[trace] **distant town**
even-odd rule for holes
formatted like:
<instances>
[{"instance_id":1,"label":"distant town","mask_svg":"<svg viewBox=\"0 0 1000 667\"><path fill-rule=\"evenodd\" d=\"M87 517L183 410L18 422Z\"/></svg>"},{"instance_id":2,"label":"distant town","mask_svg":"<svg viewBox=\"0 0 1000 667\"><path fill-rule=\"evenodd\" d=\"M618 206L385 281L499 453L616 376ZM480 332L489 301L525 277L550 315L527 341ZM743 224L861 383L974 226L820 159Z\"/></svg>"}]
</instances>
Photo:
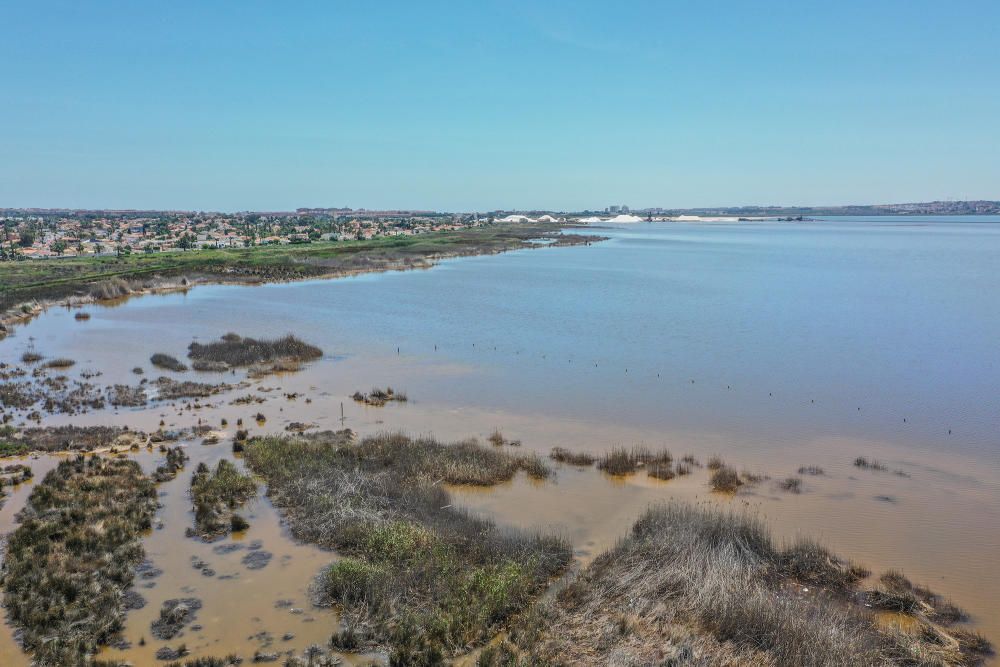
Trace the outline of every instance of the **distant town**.
<instances>
[{"instance_id":1,"label":"distant town","mask_svg":"<svg viewBox=\"0 0 1000 667\"><path fill-rule=\"evenodd\" d=\"M766 218L798 220L811 216L972 215L1000 215L1000 201L940 201L924 203L822 207L757 206L683 209L653 208L630 209L628 205L613 205L600 210L575 211L495 211L484 213L454 213L414 210L374 210L343 208L302 208L288 212L246 212L230 213L175 211L39 209L0 209L0 260L9 260L150 253L203 249L370 239L381 236L412 235L501 223L540 222L593 223L607 221L629 222L715 218L743 220Z\"/></svg>"}]
</instances>

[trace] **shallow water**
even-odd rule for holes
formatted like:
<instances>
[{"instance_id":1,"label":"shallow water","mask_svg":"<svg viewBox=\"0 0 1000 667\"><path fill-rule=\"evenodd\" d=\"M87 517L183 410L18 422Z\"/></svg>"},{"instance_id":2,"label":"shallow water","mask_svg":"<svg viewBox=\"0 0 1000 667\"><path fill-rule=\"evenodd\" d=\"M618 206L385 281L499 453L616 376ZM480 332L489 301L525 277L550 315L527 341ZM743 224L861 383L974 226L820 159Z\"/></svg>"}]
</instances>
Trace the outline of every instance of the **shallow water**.
<instances>
[{"instance_id":1,"label":"shallow water","mask_svg":"<svg viewBox=\"0 0 1000 667\"><path fill-rule=\"evenodd\" d=\"M716 453L734 465L783 479L802 465L821 465L826 475L804 478L802 495L783 493L769 479L729 500L707 493L705 471L664 483L639 475L616 481L593 471L560 466L555 481L539 484L522 478L488 491L456 490L459 501L506 522L531 527L554 527L571 538L582 563L612 544L648 504L673 497L737 506L763 515L781 537L808 534L877 571L894 566L969 608L979 629L1000 642L1000 584L993 575L1000 562L1000 406L996 402L1000 361L1000 295L993 275L1000 244L1000 219L950 221L923 219L745 224L643 224L594 230L613 239L590 246L533 249L501 255L450 260L430 270L258 287L203 286L184 293L143 297L112 307L89 307L90 321L75 322L72 310L53 308L0 344L0 361L15 361L31 341L41 353L78 359L69 375L100 368L100 382L138 382L131 368L145 366L153 351L183 357L187 344L233 331L248 335L295 334L322 347L328 355L299 374L267 378L191 412L167 406L83 416L73 423L120 423L152 431L161 418L174 427L246 418L252 433L280 431L291 420L367 433L395 428L447 438L484 437L496 427L541 453L556 445L596 452L637 442L704 459ZM164 485L164 526L146 539L148 556L166 573L146 592L148 607L130 614L125 636L136 644L163 601L193 586L206 603L198 618L204 629L182 638L199 655L254 651L247 637L263 629L276 635L271 651L325 642L335 626L335 613L314 609L293 618L273 605L281 597L304 601L309 580L333 555L290 540L266 499L257 500L245 542L260 538L275 557L264 570L241 569L239 552L223 557L182 533L191 522L186 492L193 464L229 454L226 441L213 447L189 446L196 457L175 481ZM411 402L378 408L359 406L346 397L354 391L389 384L408 393ZM860 455L879 458L910 477L855 469L850 461ZM192 554L239 578L207 579L189 565ZM232 406L228 400L250 392L268 398L260 405ZM151 658L158 641L126 654L140 665ZM8 531L19 494L0 513L0 527ZM269 418L263 427L248 420L259 409ZM0 642L0 656L10 656L10 636ZM188 373L208 381L232 376Z\"/></svg>"}]
</instances>

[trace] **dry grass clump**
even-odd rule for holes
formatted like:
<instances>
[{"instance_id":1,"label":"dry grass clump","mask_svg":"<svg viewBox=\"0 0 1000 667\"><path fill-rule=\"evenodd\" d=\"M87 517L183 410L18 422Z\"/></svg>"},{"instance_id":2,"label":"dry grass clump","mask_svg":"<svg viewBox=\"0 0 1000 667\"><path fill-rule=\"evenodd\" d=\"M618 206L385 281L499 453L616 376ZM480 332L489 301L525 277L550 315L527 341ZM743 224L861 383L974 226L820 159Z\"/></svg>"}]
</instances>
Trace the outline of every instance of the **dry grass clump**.
<instances>
[{"instance_id":1,"label":"dry grass clump","mask_svg":"<svg viewBox=\"0 0 1000 667\"><path fill-rule=\"evenodd\" d=\"M115 407L138 407L145 406L148 402L148 397L142 385L134 387L129 385L120 384L116 384L106 389L108 403Z\"/></svg>"},{"instance_id":2,"label":"dry grass clump","mask_svg":"<svg viewBox=\"0 0 1000 667\"><path fill-rule=\"evenodd\" d=\"M229 370L229 365L224 362L199 359L192 362L191 367L192 365L193 370L201 372L223 372Z\"/></svg>"},{"instance_id":3,"label":"dry grass clump","mask_svg":"<svg viewBox=\"0 0 1000 667\"><path fill-rule=\"evenodd\" d=\"M778 482L778 486L781 490L792 493L801 493L802 487L802 480L797 477L789 477Z\"/></svg>"},{"instance_id":4,"label":"dry grass clump","mask_svg":"<svg viewBox=\"0 0 1000 667\"><path fill-rule=\"evenodd\" d=\"M97 300L108 300L119 299L132 293L132 287L126 280L119 278L113 278L93 284L90 288L90 295Z\"/></svg>"},{"instance_id":5,"label":"dry grass clump","mask_svg":"<svg viewBox=\"0 0 1000 667\"><path fill-rule=\"evenodd\" d=\"M636 472L638 468L652 464L669 464L673 461L671 454L666 450L654 452L643 446L635 446L630 449L622 448L616 448L601 457L597 464L598 469L612 475L624 475Z\"/></svg>"},{"instance_id":6,"label":"dry grass clump","mask_svg":"<svg viewBox=\"0 0 1000 667\"><path fill-rule=\"evenodd\" d=\"M820 476L825 474L824 469L818 466L813 465L809 466L805 466L801 467L797 471L799 475L803 475Z\"/></svg>"},{"instance_id":7,"label":"dry grass clump","mask_svg":"<svg viewBox=\"0 0 1000 667\"><path fill-rule=\"evenodd\" d=\"M857 457L853 463L854 466L859 468L880 471L886 471L888 470L887 466L876 460L872 459L870 460L865 457Z\"/></svg>"},{"instance_id":8,"label":"dry grass clump","mask_svg":"<svg viewBox=\"0 0 1000 667\"><path fill-rule=\"evenodd\" d=\"M192 477L191 488L191 495L194 506L197 533L205 540L216 539L247 525L245 520L233 511L256 494L257 485L251 476L240 472L234 464L226 459L221 459L213 472L205 463L200 463Z\"/></svg>"},{"instance_id":9,"label":"dry grass clump","mask_svg":"<svg viewBox=\"0 0 1000 667\"><path fill-rule=\"evenodd\" d=\"M889 468L885 464L873 459L868 459L865 457L858 457L853 461L854 466L863 469L881 472L888 472ZM891 472L899 477L909 477L909 474L904 471L899 469L896 469Z\"/></svg>"},{"instance_id":10,"label":"dry grass clump","mask_svg":"<svg viewBox=\"0 0 1000 667\"><path fill-rule=\"evenodd\" d=\"M144 433L131 431L123 427L101 426L92 426L80 427L72 425L30 428L21 430L16 436L16 441L24 445L27 450L51 452L64 451L82 451L87 452L107 447L115 447L130 448L133 444L145 440Z\"/></svg>"},{"instance_id":11,"label":"dry grass clump","mask_svg":"<svg viewBox=\"0 0 1000 667\"><path fill-rule=\"evenodd\" d=\"M550 453L550 458L558 462L579 466L589 466L594 464L596 459L593 455L583 452L574 452L561 447L554 447Z\"/></svg>"},{"instance_id":12,"label":"dry grass clump","mask_svg":"<svg viewBox=\"0 0 1000 667\"><path fill-rule=\"evenodd\" d=\"M842 595L847 595L859 581L869 576L870 572L862 566L840 559L814 540L802 538L797 540L778 554L776 563L780 573L802 584L821 587Z\"/></svg>"},{"instance_id":13,"label":"dry grass clump","mask_svg":"<svg viewBox=\"0 0 1000 667\"><path fill-rule=\"evenodd\" d=\"M267 480L269 497L280 508L297 538L333 548L346 556L321 573L317 580L317 602L340 605L345 629L335 637L339 646L347 643L356 648L388 646L391 665L430 665L489 640L518 612L524 609L554 576L562 572L572 558L569 543L557 537L499 528L492 522L455 507L444 483L492 484L508 479L525 465L524 458L470 441L447 445L428 439L412 439L399 434L385 434L355 442L349 430L292 437L255 438L246 445L245 454L249 466Z\"/></svg>"},{"instance_id":14,"label":"dry grass clump","mask_svg":"<svg viewBox=\"0 0 1000 667\"><path fill-rule=\"evenodd\" d=\"M151 364L156 367L177 372L183 372L188 370L187 366L176 358L170 355L163 353L155 353L150 358Z\"/></svg>"},{"instance_id":15,"label":"dry grass clump","mask_svg":"<svg viewBox=\"0 0 1000 667\"><path fill-rule=\"evenodd\" d=\"M68 358L56 358L46 362L43 366L45 368L62 369L72 367L76 362L75 360Z\"/></svg>"},{"instance_id":16,"label":"dry grass clump","mask_svg":"<svg viewBox=\"0 0 1000 667\"><path fill-rule=\"evenodd\" d=\"M710 462L709 466L713 471L710 480L710 485L714 491L726 493L735 493L744 483L736 471L728 466L722 465L713 469Z\"/></svg>"},{"instance_id":17,"label":"dry grass clump","mask_svg":"<svg viewBox=\"0 0 1000 667\"><path fill-rule=\"evenodd\" d=\"M356 391L351 397L354 401L372 406L380 407L386 405L389 401L403 402L407 402L408 398L406 394L402 392L397 392L391 387L386 387L384 390L374 386L368 393Z\"/></svg>"},{"instance_id":18,"label":"dry grass clump","mask_svg":"<svg viewBox=\"0 0 1000 667\"><path fill-rule=\"evenodd\" d=\"M22 363L29 364L36 363L44 358L44 356L37 352L33 350L28 350L22 354L21 359Z\"/></svg>"},{"instance_id":19,"label":"dry grass clump","mask_svg":"<svg viewBox=\"0 0 1000 667\"><path fill-rule=\"evenodd\" d=\"M247 405L255 403L261 403L266 402L264 398L252 394L248 394L243 396L238 397L230 402L231 405Z\"/></svg>"},{"instance_id":20,"label":"dry grass clump","mask_svg":"<svg viewBox=\"0 0 1000 667\"><path fill-rule=\"evenodd\" d=\"M927 588L913 583L900 572L891 569L879 578L880 587L866 593L866 599L874 608L911 614L921 614L933 622L947 625L968 620L968 614L952 602L938 595Z\"/></svg>"},{"instance_id":21,"label":"dry grass clump","mask_svg":"<svg viewBox=\"0 0 1000 667\"><path fill-rule=\"evenodd\" d=\"M714 471L719 469L724 466L722 459L717 456L713 456L708 459L706 463L706 467L710 470Z\"/></svg>"},{"instance_id":22,"label":"dry grass clump","mask_svg":"<svg viewBox=\"0 0 1000 667\"><path fill-rule=\"evenodd\" d=\"M498 447L505 445L518 447L522 444L520 440L510 440L505 437L499 428L495 428L492 433L488 436L487 441L491 444Z\"/></svg>"},{"instance_id":23,"label":"dry grass clump","mask_svg":"<svg viewBox=\"0 0 1000 667\"><path fill-rule=\"evenodd\" d=\"M243 658L235 654L231 654L222 658L214 657L201 657L181 662L177 661L166 663L164 667L237 667L244 662ZM306 663L310 667L327 667L327 663L317 663L312 664Z\"/></svg>"},{"instance_id":24,"label":"dry grass clump","mask_svg":"<svg viewBox=\"0 0 1000 667\"><path fill-rule=\"evenodd\" d=\"M282 360L289 360L301 362L314 360L322 356L323 352L320 348L304 342L290 334L278 339L256 339L248 337L242 337L234 333L227 333L220 340L206 344L192 342L188 349L188 357L193 360L219 363L238 367Z\"/></svg>"},{"instance_id":25,"label":"dry grass clump","mask_svg":"<svg viewBox=\"0 0 1000 667\"><path fill-rule=\"evenodd\" d=\"M175 400L185 398L205 398L232 389L232 385L223 383L217 384L212 384L187 381L178 381L161 375L153 383L158 389L157 398L161 400Z\"/></svg>"},{"instance_id":26,"label":"dry grass clump","mask_svg":"<svg viewBox=\"0 0 1000 667\"><path fill-rule=\"evenodd\" d=\"M970 648L963 654L959 638L933 627L916 637L882 627L852 594L857 572L813 543L799 542L786 549L776 546L759 518L676 502L651 508L635 524L630 535L593 562L551 600L523 616L508 635L515 648L491 652L483 665L526 665L611 664L617 665L684 664L702 665L733 664L831 667L845 665L963 665L976 663ZM496 661L496 652L522 656L515 662ZM977 645L975 636L963 640L968 648ZM811 582L808 594L798 583Z\"/></svg>"},{"instance_id":27,"label":"dry grass clump","mask_svg":"<svg viewBox=\"0 0 1000 667\"><path fill-rule=\"evenodd\" d=\"M117 637L124 620L123 592L131 585L136 567L143 558L141 531L148 529L157 506L155 487L133 460L76 457L60 463L32 492L20 517L21 525L10 535L3 567L4 604L11 622L19 629L25 649L33 652L33 660L40 665L67 665L88 664L88 657Z\"/></svg>"},{"instance_id":28,"label":"dry grass clump","mask_svg":"<svg viewBox=\"0 0 1000 667\"><path fill-rule=\"evenodd\" d=\"M670 462L653 462L647 468L647 473L649 477L666 481L674 478L676 474Z\"/></svg>"}]
</instances>

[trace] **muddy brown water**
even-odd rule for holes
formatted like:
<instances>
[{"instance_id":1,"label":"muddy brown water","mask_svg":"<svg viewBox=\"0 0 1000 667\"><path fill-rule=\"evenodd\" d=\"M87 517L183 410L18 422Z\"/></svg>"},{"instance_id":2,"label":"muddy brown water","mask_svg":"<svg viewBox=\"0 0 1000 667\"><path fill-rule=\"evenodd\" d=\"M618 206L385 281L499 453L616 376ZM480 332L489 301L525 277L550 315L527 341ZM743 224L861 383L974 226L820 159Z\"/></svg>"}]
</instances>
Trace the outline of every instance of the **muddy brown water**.
<instances>
[{"instance_id":1,"label":"muddy brown water","mask_svg":"<svg viewBox=\"0 0 1000 667\"><path fill-rule=\"evenodd\" d=\"M43 424L120 424L152 432L162 419L170 429L209 423L224 435L219 445L202 445L200 439L182 442L192 459L176 479L161 485L160 525L143 538L147 556L162 575L136 584L147 605L128 614L124 635L132 648L104 650L104 656L152 665L157 647L185 643L193 656L301 651L312 644L325 645L337 625L336 612L309 604L309 582L337 555L293 540L262 492L244 511L251 525L245 533L207 544L183 534L194 523L187 491L194 466L231 456L230 439L241 417L251 434L278 433L294 421L331 429L350 427L362 435L391 429L452 440L474 436L484 440L497 427L526 450L546 454L555 445L599 454L618 444L668 448L678 457L689 452L702 462L716 454L737 468L771 476L731 497L709 493L705 468L663 483L640 474L614 479L593 469L554 464L555 479L538 483L523 476L489 489L454 488L456 501L503 524L558 531L571 540L581 566L626 534L634 519L651 504L677 498L754 513L764 518L779 538L815 537L840 554L879 572L892 567L956 601L973 615L972 627L1000 642L1000 580L994 576L1000 561L1000 474L996 460L943 449L910 447L898 440L849 434L797 432L796 438L763 443L728 429L652 426L631 420L567 413L548 405L510 398L501 408L475 393L456 394L448 389L459 378L463 387L496 382L494 369L446 353L446 348L401 354L386 344L340 346L336 340L303 336L325 348L328 355L297 373L251 380L249 387L200 401L201 409L187 409L188 402L158 403L139 409L107 410L75 417L47 416ZM159 297L144 297L111 309L90 305L91 321L74 323L71 312L54 308L0 343L0 361L16 362L31 337L44 354L79 359L69 376L97 368L104 374L92 382L138 382L131 368L142 365L151 379L161 374L188 379L235 382L244 374L162 373L149 368L148 355L162 350L181 357L192 333L167 329L154 314ZM201 626L168 643L153 640L148 629L165 599L196 596L205 603L194 622ZM271 324L262 332L250 310L242 321L220 320L195 301L190 314L203 338L234 330L250 335L298 330L294 320ZM32 486L59 460L58 455L29 458L36 480L13 488L0 512L0 533L10 532ZM378 408L358 404L347 398L355 391L388 384L407 392L411 400ZM779 491L776 482L805 465L822 466L824 475L803 477L802 494ZM0 635L0 664L29 664L8 625ZM273 556L265 568L250 571L241 561L255 540ZM856 456L875 458L908 476L858 469L851 463ZM163 459L161 453L141 451L133 455L150 471ZM378 655L345 656L351 665L379 662ZM192 566L192 559L204 560L216 574L208 578ZM264 402L233 406L232 399L251 393ZM268 417L263 425L252 420L257 411ZM217 553L230 544L239 545L233 552Z\"/></svg>"}]
</instances>

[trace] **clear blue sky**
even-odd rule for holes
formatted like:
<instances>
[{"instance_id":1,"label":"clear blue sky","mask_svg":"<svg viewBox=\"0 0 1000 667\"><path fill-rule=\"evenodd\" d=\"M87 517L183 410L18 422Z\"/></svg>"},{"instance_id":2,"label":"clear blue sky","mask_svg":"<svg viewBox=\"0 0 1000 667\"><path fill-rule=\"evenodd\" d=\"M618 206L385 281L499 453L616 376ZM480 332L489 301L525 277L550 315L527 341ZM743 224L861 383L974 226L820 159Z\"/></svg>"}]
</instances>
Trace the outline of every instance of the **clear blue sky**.
<instances>
[{"instance_id":1,"label":"clear blue sky","mask_svg":"<svg viewBox=\"0 0 1000 667\"><path fill-rule=\"evenodd\" d=\"M319 2L62 2L2 0L0 12L0 206L37 206L287 210L299 206L401 207L464 210L503 208L580 209L618 203L641 206L868 203L956 198L1000 198L1000 1L957 0L594 2L395 1Z\"/></svg>"}]
</instances>

